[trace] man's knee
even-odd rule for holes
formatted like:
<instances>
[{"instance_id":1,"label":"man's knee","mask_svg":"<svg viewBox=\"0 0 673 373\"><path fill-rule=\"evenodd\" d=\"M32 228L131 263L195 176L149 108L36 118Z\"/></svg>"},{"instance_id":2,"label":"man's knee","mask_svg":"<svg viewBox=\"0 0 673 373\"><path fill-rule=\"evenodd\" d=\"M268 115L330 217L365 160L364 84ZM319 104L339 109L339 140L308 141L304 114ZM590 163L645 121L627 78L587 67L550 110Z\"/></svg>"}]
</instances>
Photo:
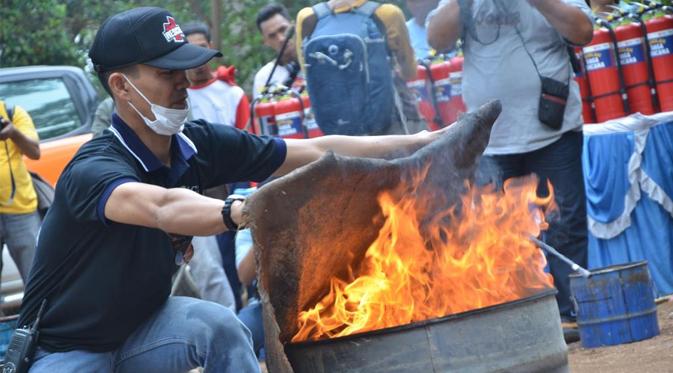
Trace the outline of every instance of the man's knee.
<instances>
[{"instance_id":1,"label":"man's knee","mask_svg":"<svg viewBox=\"0 0 673 373\"><path fill-rule=\"evenodd\" d=\"M249 342L251 338L250 332L230 309L211 302L203 302L200 306L199 314L204 324L209 325L211 338L215 340L245 340Z\"/></svg>"}]
</instances>

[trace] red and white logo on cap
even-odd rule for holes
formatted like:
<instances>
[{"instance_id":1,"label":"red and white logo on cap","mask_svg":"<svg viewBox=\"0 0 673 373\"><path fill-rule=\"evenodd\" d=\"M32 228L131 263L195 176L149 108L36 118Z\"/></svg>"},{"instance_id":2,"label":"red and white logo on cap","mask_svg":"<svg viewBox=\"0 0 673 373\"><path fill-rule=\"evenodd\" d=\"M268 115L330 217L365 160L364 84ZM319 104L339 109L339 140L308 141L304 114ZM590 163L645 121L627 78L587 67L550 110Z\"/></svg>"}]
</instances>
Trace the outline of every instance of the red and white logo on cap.
<instances>
[{"instance_id":1,"label":"red and white logo on cap","mask_svg":"<svg viewBox=\"0 0 673 373\"><path fill-rule=\"evenodd\" d=\"M179 25L175 22L174 18L170 16L166 16L167 21L163 23L163 34L168 42L184 42L185 38L184 39L184 34L181 29Z\"/></svg>"}]
</instances>

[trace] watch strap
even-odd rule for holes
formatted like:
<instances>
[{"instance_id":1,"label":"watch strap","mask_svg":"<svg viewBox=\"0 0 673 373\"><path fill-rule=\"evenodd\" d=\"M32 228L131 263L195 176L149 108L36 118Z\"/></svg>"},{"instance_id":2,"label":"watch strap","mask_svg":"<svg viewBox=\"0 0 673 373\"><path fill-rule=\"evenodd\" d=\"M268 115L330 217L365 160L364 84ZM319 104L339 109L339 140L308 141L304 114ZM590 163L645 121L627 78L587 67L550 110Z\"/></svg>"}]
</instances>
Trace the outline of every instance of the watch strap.
<instances>
[{"instance_id":1,"label":"watch strap","mask_svg":"<svg viewBox=\"0 0 673 373\"><path fill-rule=\"evenodd\" d=\"M237 195L229 195L225 200L223 208L221 213L223 221L228 230L233 231L238 231L238 226L233 220L231 216L231 210L232 206L235 201L244 201L246 197Z\"/></svg>"}]
</instances>

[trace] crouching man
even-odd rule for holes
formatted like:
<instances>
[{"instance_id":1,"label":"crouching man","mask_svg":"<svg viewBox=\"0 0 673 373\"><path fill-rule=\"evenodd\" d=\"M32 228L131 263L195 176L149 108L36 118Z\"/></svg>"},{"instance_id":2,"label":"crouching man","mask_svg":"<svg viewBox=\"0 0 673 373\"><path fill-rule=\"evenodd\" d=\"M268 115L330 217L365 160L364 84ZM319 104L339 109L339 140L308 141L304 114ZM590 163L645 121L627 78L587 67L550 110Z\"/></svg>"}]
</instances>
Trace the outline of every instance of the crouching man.
<instances>
[{"instance_id":1,"label":"crouching man","mask_svg":"<svg viewBox=\"0 0 673 373\"><path fill-rule=\"evenodd\" d=\"M239 181L260 180L285 173L318 159L328 150L351 156L381 157L395 150L415 150L437 138L440 134L424 132L410 136L355 137L331 136L306 140L288 140L250 135L229 126L215 125L202 120L186 123L188 86L185 70L204 64L220 52L188 43L175 19L163 8L136 8L110 17L99 29L89 54L102 83L114 99L116 109L110 130L84 145L65 169L57 185L55 201L43 225L21 312L20 325L32 325L44 299L47 303L38 327L40 336L31 372L183 372L195 367L204 367L206 372L253 372L259 370L248 331L229 309L214 303L191 298L169 297L172 276L180 263L191 256L191 235L207 236L238 228L244 201L230 199L223 201L202 196L199 192L214 186Z\"/></svg>"}]
</instances>

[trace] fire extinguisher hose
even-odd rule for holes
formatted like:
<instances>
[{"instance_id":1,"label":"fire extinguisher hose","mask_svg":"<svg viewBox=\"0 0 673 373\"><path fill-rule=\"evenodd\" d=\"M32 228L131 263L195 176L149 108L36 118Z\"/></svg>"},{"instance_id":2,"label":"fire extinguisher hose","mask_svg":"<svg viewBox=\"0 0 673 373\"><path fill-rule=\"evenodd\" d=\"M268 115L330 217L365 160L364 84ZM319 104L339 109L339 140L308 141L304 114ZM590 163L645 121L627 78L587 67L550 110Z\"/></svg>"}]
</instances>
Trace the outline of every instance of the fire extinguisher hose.
<instances>
[{"instance_id":1,"label":"fire extinguisher hose","mask_svg":"<svg viewBox=\"0 0 673 373\"><path fill-rule=\"evenodd\" d=\"M250 103L250 116L249 120L244 129L244 130L249 132L253 125L255 117L255 107L258 102L264 97L260 96L256 98ZM262 134L257 134L260 135Z\"/></svg>"},{"instance_id":2,"label":"fire extinguisher hose","mask_svg":"<svg viewBox=\"0 0 673 373\"><path fill-rule=\"evenodd\" d=\"M309 139L309 134L308 129L305 122L305 109L303 101L301 95L297 92L291 89L289 91L289 95L295 98L299 101L300 109L300 114L301 126L303 134L305 139Z\"/></svg>"}]
</instances>

